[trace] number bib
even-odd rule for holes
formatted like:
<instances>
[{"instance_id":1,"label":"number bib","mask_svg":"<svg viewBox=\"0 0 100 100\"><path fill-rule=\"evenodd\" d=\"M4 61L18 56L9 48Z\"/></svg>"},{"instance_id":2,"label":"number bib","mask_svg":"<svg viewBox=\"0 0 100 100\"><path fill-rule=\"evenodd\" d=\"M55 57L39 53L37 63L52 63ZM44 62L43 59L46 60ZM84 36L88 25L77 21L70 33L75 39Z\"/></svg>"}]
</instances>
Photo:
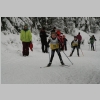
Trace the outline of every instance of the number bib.
<instances>
[{"instance_id":1,"label":"number bib","mask_svg":"<svg viewBox=\"0 0 100 100\"><path fill-rule=\"evenodd\" d=\"M56 44L50 44L50 48L53 50L54 49L58 49L59 48L59 44L58 43Z\"/></svg>"},{"instance_id":2,"label":"number bib","mask_svg":"<svg viewBox=\"0 0 100 100\"><path fill-rule=\"evenodd\" d=\"M78 43L73 43L72 46L78 46Z\"/></svg>"}]
</instances>

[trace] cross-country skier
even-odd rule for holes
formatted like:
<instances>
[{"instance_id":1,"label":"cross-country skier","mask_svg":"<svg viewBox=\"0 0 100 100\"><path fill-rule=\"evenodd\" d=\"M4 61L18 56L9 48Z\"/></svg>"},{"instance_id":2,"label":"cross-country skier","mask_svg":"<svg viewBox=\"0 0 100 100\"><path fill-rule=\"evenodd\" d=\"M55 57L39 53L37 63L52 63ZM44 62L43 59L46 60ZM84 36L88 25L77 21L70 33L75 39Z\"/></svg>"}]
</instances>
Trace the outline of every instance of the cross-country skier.
<instances>
[{"instance_id":1,"label":"cross-country skier","mask_svg":"<svg viewBox=\"0 0 100 100\"><path fill-rule=\"evenodd\" d=\"M72 51L70 55L70 58L72 56L75 49L76 47L77 51L78 58L79 56L79 52L78 41L76 36L74 36L74 39L71 43Z\"/></svg>"},{"instance_id":2,"label":"cross-country skier","mask_svg":"<svg viewBox=\"0 0 100 100\"><path fill-rule=\"evenodd\" d=\"M93 34L91 38L90 38L91 50L92 52L92 50L95 51L94 48L94 41L96 41L96 39Z\"/></svg>"},{"instance_id":3,"label":"cross-country skier","mask_svg":"<svg viewBox=\"0 0 100 100\"><path fill-rule=\"evenodd\" d=\"M78 42L78 44L79 50L80 48L82 37L80 34L80 31L77 36Z\"/></svg>"},{"instance_id":4,"label":"cross-country skier","mask_svg":"<svg viewBox=\"0 0 100 100\"><path fill-rule=\"evenodd\" d=\"M61 64L64 65L64 63L62 59L62 57L60 53L60 49L59 48L60 42L57 38L57 34L54 32L52 32L51 35L50 39L48 41L48 46L50 42L51 53L51 57L48 65L46 66L49 67L51 66L54 55L55 51L56 51L59 57Z\"/></svg>"}]
</instances>

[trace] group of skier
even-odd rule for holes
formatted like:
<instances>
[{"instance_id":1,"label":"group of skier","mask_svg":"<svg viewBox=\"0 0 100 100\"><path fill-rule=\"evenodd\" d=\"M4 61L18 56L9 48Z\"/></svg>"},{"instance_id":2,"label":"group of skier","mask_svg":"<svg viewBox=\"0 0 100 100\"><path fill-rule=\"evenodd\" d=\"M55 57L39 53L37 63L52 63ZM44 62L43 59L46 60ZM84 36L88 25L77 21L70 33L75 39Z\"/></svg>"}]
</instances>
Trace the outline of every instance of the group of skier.
<instances>
[{"instance_id":1,"label":"group of skier","mask_svg":"<svg viewBox=\"0 0 100 100\"><path fill-rule=\"evenodd\" d=\"M45 27L43 27L40 32L41 46L43 54L44 53L48 53L48 49L50 46L51 51L51 55L50 60L47 66L47 67L51 66L55 51L56 51L59 57L61 64L64 65L64 63L62 59L62 57L60 51L68 50L67 49L67 41L68 41L63 33L61 33L61 31L56 29L56 27L54 27L52 31L51 31L49 36L46 34ZM25 25L23 30L21 30L20 37L21 42L22 40L23 50L22 52L23 56L28 56L29 54L29 47L30 47L32 51L32 47L29 46L32 46L32 35L30 30L29 30L27 25ZM74 36L74 40L71 42L71 46L72 50L69 56L70 57L72 56L75 49L77 49L77 54L79 58L79 52L80 46L82 42L82 36L80 35L80 31L77 36ZM94 38L94 34L92 37L90 37L91 50L95 51L94 50L94 41L96 41L95 36ZM48 40L47 42L47 37L49 37Z\"/></svg>"},{"instance_id":2,"label":"group of skier","mask_svg":"<svg viewBox=\"0 0 100 100\"><path fill-rule=\"evenodd\" d=\"M47 42L47 39L48 35L47 37L46 33L44 29L46 28L44 28L40 31L40 35L42 47L42 52L47 52L48 49L47 49L49 46L50 43L51 55L51 57L49 62L47 66L47 67L51 66L55 51L56 51L59 57L61 64L64 65L64 63L62 59L62 57L60 51L67 50L67 41L68 41L65 36L66 35L62 35L64 34L59 31L61 30L56 30L56 27L54 27L50 34L50 36ZM76 36L74 36L74 40L71 42L71 46L73 49L70 55L70 57L71 57L76 47L77 51L77 55L79 56L79 50L82 38L80 34L80 33ZM44 30L43 32L41 31ZM44 48L45 45L45 50Z\"/></svg>"}]
</instances>

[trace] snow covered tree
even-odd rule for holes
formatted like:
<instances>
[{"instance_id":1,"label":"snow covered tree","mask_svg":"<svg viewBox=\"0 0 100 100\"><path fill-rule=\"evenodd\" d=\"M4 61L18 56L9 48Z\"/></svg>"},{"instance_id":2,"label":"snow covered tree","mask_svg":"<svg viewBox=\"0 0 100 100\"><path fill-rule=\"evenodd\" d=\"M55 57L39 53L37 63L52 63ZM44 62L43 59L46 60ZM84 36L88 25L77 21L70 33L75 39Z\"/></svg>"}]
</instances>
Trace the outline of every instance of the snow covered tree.
<instances>
[{"instance_id":1,"label":"snow covered tree","mask_svg":"<svg viewBox=\"0 0 100 100\"><path fill-rule=\"evenodd\" d=\"M11 32L9 33L15 34L19 34L20 30L24 28L22 27L26 24L27 24L29 28L32 32L36 30L36 31L42 29L40 28L45 27L47 31L51 31L53 27L57 27L56 28L61 30L61 31L66 33L69 34L73 35L74 31L75 33L75 28L79 28L77 29L84 31L88 33L89 32L95 33L100 30L100 17L1 17L1 31L5 31L9 30Z\"/></svg>"}]
</instances>

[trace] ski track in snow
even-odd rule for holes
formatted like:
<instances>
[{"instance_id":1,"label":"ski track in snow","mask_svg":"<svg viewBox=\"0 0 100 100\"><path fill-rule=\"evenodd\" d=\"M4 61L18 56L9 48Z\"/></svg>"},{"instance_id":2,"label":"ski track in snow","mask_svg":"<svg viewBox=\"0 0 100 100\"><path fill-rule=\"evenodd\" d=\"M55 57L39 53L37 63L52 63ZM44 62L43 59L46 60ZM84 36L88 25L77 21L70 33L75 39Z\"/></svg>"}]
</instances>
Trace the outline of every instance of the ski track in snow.
<instances>
[{"instance_id":1,"label":"ski track in snow","mask_svg":"<svg viewBox=\"0 0 100 100\"><path fill-rule=\"evenodd\" d=\"M8 53L4 55L2 55L2 65L1 70L2 76L1 81L2 79L2 83L15 84L83 84L98 83L99 85L100 81L100 69L98 65L98 64L100 57L100 52L91 51L90 53L90 51L84 51L84 56L81 55L81 51L80 53L81 57L77 57L76 52L76 50L74 53L72 57L69 57L70 59L74 64L73 66L64 55L62 52L61 52L63 59L66 64L71 65L70 67L66 68L67 67L58 66L60 65L59 58L58 58L56 53L51 67L47 68L41 68L43 69L39 68L45 66L48 64L49 58L48 54L43 54L43 53L38 51L34 49L34 50L32 53L30 50L30 56L28 57L24 57L19 55L17 52L12 54L13 53ZM68 55L69 53L68 51L64 52ZM93 53L92 54L90 59L90 56L91 52ZM84 60L85 59L87 60Z\"/></svg>"},{"instance_id":2,"label":"ski track in snow","mask_svg":"<svg viewBox=\"0 0 100 100\"><path fill-rule=\"evenodd\" d=\"M39 68L47 65L49 61L49 54L47 53L42 53L41 49L41 45L39 43L37 47L36 45L38 44L34 43L34 47L33 51L34 52L30 51L30 55L27 57L23 57L21 54L21 47L18 52L18 50L14 50L13 52L9 50L5 50L5 52L4 53L2 49L1 58L1 83L4 84L100 84L100 47L100 42L98 42L98 44L99 46L96 47L97 51L90 51L89 48L88 44L84 45L82 45L82 50L84 54L84 56L83 57L81 50L80 53L80 57L77 57L77 54L76 49L72 57L69 57L69 58L73 63L75 65L72 65L62 51L61 54L65 64L70 65L70 67L65 66L65 67L60 66L60 62L56 52L52 63L52 66L48 68ZM68 47L68 51L65 51L68 57L70 55L71 49L69 45L67 43Z\"/></svg>"}]
</instances>

